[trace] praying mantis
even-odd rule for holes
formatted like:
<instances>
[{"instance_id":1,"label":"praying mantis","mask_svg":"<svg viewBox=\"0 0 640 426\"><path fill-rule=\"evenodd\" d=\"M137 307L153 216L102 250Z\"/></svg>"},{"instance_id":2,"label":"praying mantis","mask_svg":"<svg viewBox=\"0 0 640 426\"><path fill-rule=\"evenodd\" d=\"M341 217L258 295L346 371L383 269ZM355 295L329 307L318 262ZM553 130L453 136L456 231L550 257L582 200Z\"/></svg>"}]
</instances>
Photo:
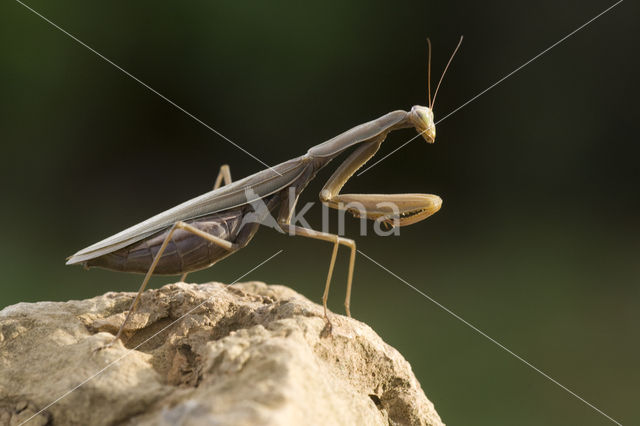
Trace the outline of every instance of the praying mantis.
<instances>
[{"instance_id":1,"label":"praying mantis","mask_svg":"<svg viewBox=\"0 0 640 426\"><path fill-rule=\"evenodd\" d=\"M347 316L351 317L350 304L356 249L354 240L292 224L291 219L299 196L316 174L334 159L349 149L354 150L334 172L319 194L320 200L329 207L340 210L353 203L358 203L365 208L357 211L346 210L355 216L384 222L393 226L405 226L424 220L441 209L442 201L439 196L430 194L341 194L342 188L355 172L374 156L389 133L396 130L413 127L427 143L434 143L436 134L433 111L438 90L445 74L462 41L461 37L442 74L432 100L430 88L431 43L428 38L428 107L416 105L409 111L397 110L355 127L325 142L311 148L303 155L256 173L238 181L232 181L230 169L227 165L221 166L212 190L172 208L79 251L67 259L66 265L80 264L86 268L97 267L123 272L144 273L144 279L114 340L120 339L127 323L136 309L142 294L152 274L171 275L182 275L181 280L185 280L188 273L207 268L245 247L252 239L264 219L270 214L277 213L277 227L288 234L330 242L333 247L322 300L325 320L331 331L327 302L333 271L339 246L344 246L350 250L346 295L344 304ZM256 200L265 208L256 209Z\"/></svg>"}]
</instances>

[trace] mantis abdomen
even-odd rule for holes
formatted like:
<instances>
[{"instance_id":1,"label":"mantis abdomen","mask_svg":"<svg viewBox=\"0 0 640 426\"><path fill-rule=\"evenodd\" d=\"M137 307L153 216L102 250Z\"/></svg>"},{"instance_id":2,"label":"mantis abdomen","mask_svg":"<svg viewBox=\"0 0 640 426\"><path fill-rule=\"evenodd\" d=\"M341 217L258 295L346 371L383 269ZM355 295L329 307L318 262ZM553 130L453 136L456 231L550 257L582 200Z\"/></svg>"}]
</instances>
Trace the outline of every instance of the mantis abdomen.
<instances>
[{"instance_id":1,"label":"mantis abdomen","mask_svg":"<svg viewBox=\"0 0 640 426\"><path fill-rule=\"evenodd\" d=\"M176 229L168 241L166 248L159 260L154 273L165 275L177 275L206 268L236 251L226 249L189 231L181 229ZM146 273L149 269L162 244L172 230L169 227L147 238L115 251L85 262L85 267L97 267L124 272L141 273ZM251 223L241 227L242 220L248 210L249 205L184 222L197 229L231 243L236 243L240 238L244 241L251 238L258 228Z\"/></svg>"}]
</instances>

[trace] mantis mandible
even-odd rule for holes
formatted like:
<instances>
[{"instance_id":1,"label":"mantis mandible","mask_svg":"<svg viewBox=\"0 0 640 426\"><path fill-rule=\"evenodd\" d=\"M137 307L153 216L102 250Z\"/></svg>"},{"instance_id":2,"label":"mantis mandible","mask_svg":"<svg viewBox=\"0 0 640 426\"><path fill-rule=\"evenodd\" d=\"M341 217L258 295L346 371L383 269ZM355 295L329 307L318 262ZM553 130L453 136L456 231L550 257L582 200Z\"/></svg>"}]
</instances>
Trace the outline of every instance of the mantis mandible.
<instances>
[{"instance_id":1,"label":"mantis mandible","mask_svg":"<svg viewBox=\"0 0 640 426\"><path fill-rule=\"evenodd\" d=\"M331 242L333 246L323 297L324 317L330 332L331 326L327 312L327 300L336 257L340 244L350 249L345 306L346 314L350 317L350 300L356 250L356 243L351 239L291 224L291 218L299 195L320 170L345 151L355 149L334 172L319 194L320 200L331 208L342 210L351 203L360 203L365 209L352 214L374 220L379 220L394 226L406 226L425 219L438 211L442 203L441 197L430 194L342 194L341 190L354 173L373 157L389 133L395 130L414 127L427 143L434 143L436 133L433 111L436 96L445 73L462 41L461 37L442 74L432 100L428 81L428 107L416 105L409 111L397 110L355 127L325 142L310 148L305 154L232 183L230 168L226 165L221 166L213 190L183 203L77 252L67 259L67 264L82 264L85 268L96 267L125 272L145 273L144 279L123 323L115 336L114 342L120 338L152 274L182 275L181 280L185 280L188 273L207 268L244 247L251 241L261 222L268 215L277 211L277 226L285 233ZM259 199L266 208L257 211L252 203ZM429 48L428 77L430 81L431 43L427 38ZM249 215L255 216L250 222L246 220ZM396 209L390 210L389 204L395 205Z\"/></svg>"}]
</instances>

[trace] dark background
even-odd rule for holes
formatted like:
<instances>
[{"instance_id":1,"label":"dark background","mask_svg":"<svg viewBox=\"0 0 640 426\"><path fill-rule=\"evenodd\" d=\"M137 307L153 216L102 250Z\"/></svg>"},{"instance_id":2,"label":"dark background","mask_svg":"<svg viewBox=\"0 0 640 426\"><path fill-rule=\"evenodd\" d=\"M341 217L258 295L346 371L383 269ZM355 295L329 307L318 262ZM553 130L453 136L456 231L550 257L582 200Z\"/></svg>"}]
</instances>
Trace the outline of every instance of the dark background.
<instances>
[{"instance_id":1,"label":"dark background","mask_svg":"<svg viewBox=\"0 0 640 426\"><path fill-rule=\"evenodd\" d=\"M443 210L424 222L403 229L400 238L358 237L358 223L350 219L347 232L364 252L625 425L640 422L637 400L639 393L639 195L637 4L628 0L438 125L435 145L416 140L344 188L349 192L428 192L443 197ZM426 36L432 38L434 84L461 34L466 38L437 97L436 121L612 4L608 1L464 2L129 2L29 1L29 5L267 163L278 164L351 127L396 109L426 103ZM237 179L264 167L16 2L7 0L0 7L0 127L2 131L0 271L2 275L1 307L24 301L81 299L112 291L135 291L141 276L63 266L65 256L210 188L221 164L228 163ZM445 423L452 425L610 425L608 420L364 258L358 256L351 312L404 354ZM264 228L247 248L212 268L189 276L191 282L231 281L281 248L285 252L246 278L288 285L319 303L332 247L322 242L284 236ZM341 251L330 298L331 309L341 314L348 252ZM392 134L377 158L414 136L413 129ZM331 173L330 167L305 191L302 201L317 201L317 193ZM319 226L320 205L316 205L311 224ZM173 279L157 277L152 283L155 288Z\"/></svg>"}]
</instances>

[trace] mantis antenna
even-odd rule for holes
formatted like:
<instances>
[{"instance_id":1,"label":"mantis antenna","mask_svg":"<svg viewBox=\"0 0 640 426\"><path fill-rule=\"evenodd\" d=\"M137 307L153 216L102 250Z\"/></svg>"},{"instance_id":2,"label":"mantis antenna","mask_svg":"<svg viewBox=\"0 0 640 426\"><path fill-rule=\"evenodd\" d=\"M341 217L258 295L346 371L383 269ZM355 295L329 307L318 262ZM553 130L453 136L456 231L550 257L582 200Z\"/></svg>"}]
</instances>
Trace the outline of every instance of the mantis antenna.
<instances>
[{"instance_id":1,"label":"mantis antenna","mask_svg":"<svg viewBox=\"0 0 640 426\"><path fill-rule=\"evenodd\" d=\"M446 66L445 67L437 86L434 95L433 99L431 103L430 109L432 109L435 104L436 96L437 96L438 90L443 80L443 78L448 69L449 65L451 64L452 60L459 48L463 40L463 36L461 36L458 44L454 50ZM430 43L429 41L429 45L430 47ZM430 63L430 58L429 61Z\"/></svg>"},{"instance_id":2,"label":"mantis antenna","mask_svg":"<svg viewBox=\"0 0 640 426\"><path fill-rule=\"evenodd\" d=\"M431 96L430 85L430 81L431 61L431 51L432 49L430 40L427 36L428 50L428 99L429 109L432 109Z\"/></svg>"}]
</instances>

